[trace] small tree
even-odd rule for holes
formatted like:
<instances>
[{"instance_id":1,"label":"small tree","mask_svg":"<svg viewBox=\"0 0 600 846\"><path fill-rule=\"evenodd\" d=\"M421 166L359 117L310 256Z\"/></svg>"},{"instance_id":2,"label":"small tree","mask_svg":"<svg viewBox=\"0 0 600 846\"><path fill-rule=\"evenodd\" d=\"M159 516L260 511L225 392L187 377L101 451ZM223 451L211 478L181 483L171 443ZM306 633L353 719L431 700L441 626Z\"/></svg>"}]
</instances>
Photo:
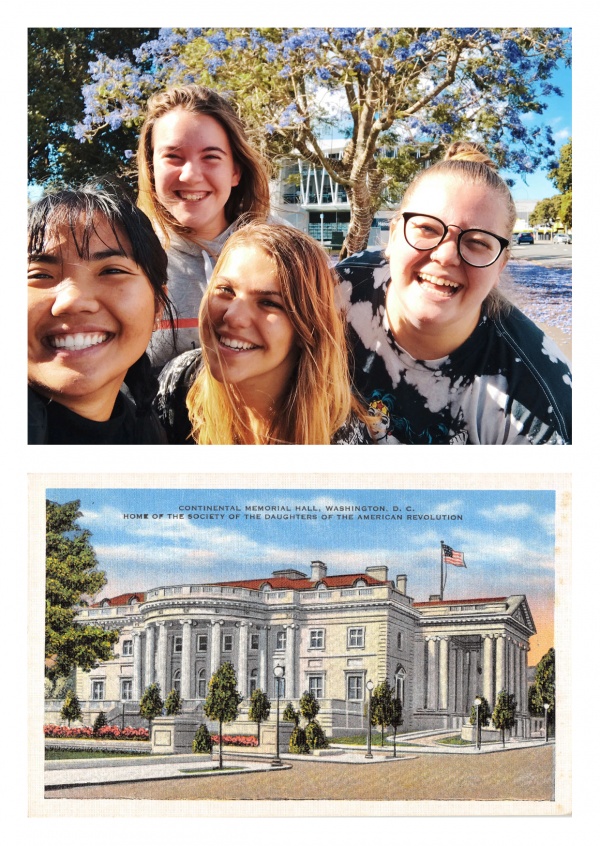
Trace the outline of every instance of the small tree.
<instances>
[{"instance_id":1,"label":"small tree","mask_svg":"<svg viewBox=\"0 0 600 846\"><path fill-rule=\"evenodd\" d=\"M384 730L386 726L391 725L392 703L393 693L387 679L378 685L373 691L372 696L371 719L371 725L376 726L381 726L381 745L384 746Z\"/></svg>"},{"instance_id":2,"label":"small tree","mask_svg":"<svg viewBox=\"0 0 600 846\"><path fill-rule=\"evenodd\" d=\"M249 719L257 723L258 727L258 742L260 745L260 730L261 722L267 720L270 714L271 704L265 692L258 688L253 691L251 697L248 715Z\"/></svg>"},{"instance_id":3,"label":"small tree","mask_svg":"<svg viewBox=\"0 0 600 846\"><path fill-rule=\"evenodd\" d=\"M318 714L320 710L320 706L316 698L312 692L305 691L302 696L299 702L299 707L301 715L309 722L312 722Z\"/></svg>"},{"instance_id":4,"label":"small tree","mask_svg":"<svg viewBox=\"0 0 600 846\"><path fill-rule=\"evenodd\" d=\"M291 733L289 744L289 752L293 754L309 754L310 750L307 742L305 730L297 724Z\"/></svg>"},{"instance_id":5,"label":"small tree","mask_svg":"<svg viewBox=\"0 0 600 846\"><path fill-rule=\"evenodd\" d=\"M197 730L192 743L192 751L195 753L211 753L213 742L209 731L206 725L202 723Z\"/></svg>"},{"instance_id":6,"label":"small tree","mask_svg":"<svg viewBox=\"0 0 600 846\"><path fill-rule=\"evenodd\" d=\"M322 728L316 719L320 710L320 706L318 701L312 692L306 691L302 696L299 703L300 713L307 721L307 725L305 728L306 741L309 748L328 748L328 743Z\"/></svg>"},{"instance_id":7,"label":"small tree","mask_svg":"<svg viewBox=\"0 0 600 846\"><path fill-rule=\"evenodd\" d=\"M148 720L150 730L151 721L162 713L164 705L160 695L160 687L157 683L153 683L146 688L140 701L140 712L141 716Z\"/></svg>"},{"instance_id":8,"label":"small tree","mask_svg":"<svg viewBox=\"0 0 600 846\"><path fill-rule=\"evenodd\" d=\"M101 710L98 714L93 724L92 729L94 736L98 736L100 729L107 725L107 721L106 714Z\"/></svg>"},{"instance_id":9,"label":"small tree","mask_svg":"<svg viewBox=\"0 0 600 846\"><path fill-rule=\"evenodd\" d=\"M167 696L165 703L165 708L167 716L173 716L181 714L183 705L181 695L177 689L173 688Z\"/></svg>"},{"instance_id":10,"label":"small tree","mask_svg":"<svg viewBox=\"0 0 600 846\"><path fill-rule=\"evenodd\" d=\"M219 721L219 770L223 767L222 746L222 724L234 721L238 713L238 707L243 698L237 689L237 681L235 671L231 662L224 662L210 679L208 695L204 706L204 710L208 718Z\"/></svg>"},{"instance_id":11,"label":"small tree","mask_svg":"<svg viewBox=\"0 0 600 846\"><path fill-rule=\"evenodd\" d=\"M389 724L393 727L394 731L393 738L393 756L396 757L396 737L399 726L403 724L402 713L402 705L400 699L397 697L393 697L391 701L390 716L390 720Z\"/></svg>"},{"instance_id":12,"label":"small tree","mask_svg":"<svg viewBox=\"0 0 600 846\"><path fill-rule=\"evenodd\" d=\"M299 725L300 717L300 712L295 710L291 702L288 702L284 710L282 715L282 719L287 722L293 722L297 726Z\"/></svg>"},{"instance_id":13,"label":"small tree","mask_svg":"<svg viewBox=\"0 0 600 846\"><path fill-rule=\"evenodd\" d=\"M542 658L537 665L534 681L528 692L528 703L530 715L544 716L544 702L549 705L547 717L549 729L554 726L555 718L555 651L552 647Z\"/></svg>"},{"instance_id":14,"label":"small tree","mask_svg":"<svg viewBox=\"0 0 600 846\"><path fill-rule=\"evenodd\" d=\"M478 737L476 738L476 742L481 742L481 728L488 725L491 717L491 710L487 699L481 695L477 695L481 702L479 709L479 713L477 718L477 708L474 704L471 708L470 717L470 724L473 725L478 724Z\"/></svg>"},{"instance_id":15,"label":"small tree","mask_svg":"<svg viewBox=\"0 0 600 846\"><path fill-rule=\"evenodd\" d=\"M82 717L82 712L78 698L72 689L68 689L66 693L63 705L61 711L61 717L67 721L69 727L72 720L76 720L81 721Z\"/></svg>"},{"instance_id":16,"label":"small tree","mask_svg":"<svg viewBox=\"0 0 600 846\"><path fill-rule=\"evenodd\" d=\"M501 690L498 694L495 708L491 718L494 726L502 731L502 736L503 748L505 745L505 729L509 730L515 725L516 719L516 700L514 694L510 694L505 690Z\"/></svg>"}]
</instances>

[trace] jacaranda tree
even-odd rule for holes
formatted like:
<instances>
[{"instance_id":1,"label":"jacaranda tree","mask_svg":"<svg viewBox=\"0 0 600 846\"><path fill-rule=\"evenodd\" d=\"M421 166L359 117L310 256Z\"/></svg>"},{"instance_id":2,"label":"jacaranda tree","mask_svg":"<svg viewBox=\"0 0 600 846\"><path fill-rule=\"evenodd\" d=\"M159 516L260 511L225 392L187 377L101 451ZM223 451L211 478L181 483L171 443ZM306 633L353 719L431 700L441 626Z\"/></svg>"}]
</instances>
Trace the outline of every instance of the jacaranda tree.
<instances>
[{"instance_id":1,"label":"jacaranda tree","mask_svg":"<svg viewBox=\"0 0 600 846\"><path fill-rule=\"evenodd\" d=\"M472 136L484 141L501 168L527 175L543 164L555 168L553 133L527 118L544 112L544 96L562 93L548 81L561 60L570 64L570 32L557 28L363 28L161 29L158 36L133 51L134 58L100 55L90 64L91 82L83 88L85 111L74 132L82 140L92 141L107 130L125 133L142 123L145 99L153 92L169 85L196 82L229 93L246 123L255 146L273 159L294 154L323 169L346 191L351 209L349 231L340 257L364 248L374 214L384 199L394 200L418 168L439 158L450 140ZM341 158L332 158L322 140L343 133L348 139ZM124 169L133 151L123 149ZM386 157L385 149L398 149L398 155Z\"/></svg>"}]
</instances>

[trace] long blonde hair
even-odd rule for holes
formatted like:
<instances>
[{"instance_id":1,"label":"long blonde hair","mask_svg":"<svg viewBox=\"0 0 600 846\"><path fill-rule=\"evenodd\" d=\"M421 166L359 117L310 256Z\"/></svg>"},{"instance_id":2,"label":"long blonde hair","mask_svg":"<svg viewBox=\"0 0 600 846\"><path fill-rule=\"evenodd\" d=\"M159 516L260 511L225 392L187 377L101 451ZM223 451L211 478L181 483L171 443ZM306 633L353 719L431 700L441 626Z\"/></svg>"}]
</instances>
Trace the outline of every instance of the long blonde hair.
<instances>
[{"instance_id":1,"label":"long blonde hair","mask_svg":"<svg viewBox=\"0 0 600 846\"><path fill-rule=\"evenodd\" d=\"M269 428L264 440L257 440L238 409L243 404L234 385L218 382L211 373L205 355L204 364L187 397L187 403L194 441L201 444L266 443L309 444L329 444L334 434L358 406L351 393L344 322L336 307L335 294L337 278L322 247L309 236L290 226L259 223L251 223L232 234L225 244L200 307L200 335L204 350L210 345L218 352L217 337L208 315L208 301L224 264L239 245L250 245L261 250L273 261L280 285L285 310L294 330L300 351L298 361L287 391L277 407L273 409Z\"/></svg>"},{"instance_id":2,"label":"long blonde hair","mask_svg":"<svg viewBox=\"0 0 600 846\"><path fill-rule=\"evenodd\" d=\"M156 191L153 164L153 131L156 121L173 109L180 108L193 113L208 115L217 121L227 134L234 161L240 166L241 176L238 185L233 187L224 209L226 219L230 224L242 214L249 219L265 219L268 214L270 201L267 163L248 143L243 123L227 100L215 91L201 86L190 85L170 88L155 94L148 100L146 117L141 130L137 156L138 168L138 205L162 231L167 247L170 231L186 236L191 230L178 222L159 201Z\"/></svg>"}]
</instances>

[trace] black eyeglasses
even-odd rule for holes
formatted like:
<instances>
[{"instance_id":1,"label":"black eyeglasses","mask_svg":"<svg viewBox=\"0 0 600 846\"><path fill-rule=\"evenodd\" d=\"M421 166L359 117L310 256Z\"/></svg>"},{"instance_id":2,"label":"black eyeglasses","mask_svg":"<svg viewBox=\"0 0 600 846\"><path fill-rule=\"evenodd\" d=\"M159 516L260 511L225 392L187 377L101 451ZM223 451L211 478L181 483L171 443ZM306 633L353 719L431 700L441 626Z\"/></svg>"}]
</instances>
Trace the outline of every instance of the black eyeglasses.
<instances>
[{"instance_id":1,"label":"black eyeglasses","mask_svg":"<svg viewBox=\"0 0 600 846\"><path fill-rule=\"evenodd\" d=\"M443 241L451 227L461 230L457 240L457 249L460 256L465 262L471 266L480 268L489 266L495 262L509 245L508 240L496 234L480 229L468 229L464 230L453 224L447 224L435 217L418 213L403 212L405 239L410 246L419 251L426 251L434 249Z\"/></svg>"}]
</instances>

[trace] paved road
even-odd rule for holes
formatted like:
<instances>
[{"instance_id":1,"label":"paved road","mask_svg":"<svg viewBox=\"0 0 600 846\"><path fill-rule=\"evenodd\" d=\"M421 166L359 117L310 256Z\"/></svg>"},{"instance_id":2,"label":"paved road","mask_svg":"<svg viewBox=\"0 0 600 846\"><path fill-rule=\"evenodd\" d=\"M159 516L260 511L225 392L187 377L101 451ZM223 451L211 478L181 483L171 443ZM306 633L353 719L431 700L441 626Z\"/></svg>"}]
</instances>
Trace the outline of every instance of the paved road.
<instances>
[{"instance_id":1,"label":"paved road","mask_svg":"<svg viewBox=\"0 0 600 846\"><path fill-rule=\"evenodd\" d=\"M511 258L518 260L528 260L541 263L547 262L552 265L560 265L564 264L570 266L572 258L572 245L556 244L545 242L541 242L530 245L520 245L512 244L510 252Z\"/></svg>"},{"instance_id":2,"label":"paved road","mask_svg":"<svg viewBox=\"0 0 600 846\"><path fill-rule=\"evenodd\" d=\"M425 755L363 766L330 762L294 761L291 770L274 771L161 781L66 788L47 791L46 798L93 799L168 799L275 800L280 799L382 801L413 800L553 800L553 745L482 755Z\"/></svg>"}]
</instances>

